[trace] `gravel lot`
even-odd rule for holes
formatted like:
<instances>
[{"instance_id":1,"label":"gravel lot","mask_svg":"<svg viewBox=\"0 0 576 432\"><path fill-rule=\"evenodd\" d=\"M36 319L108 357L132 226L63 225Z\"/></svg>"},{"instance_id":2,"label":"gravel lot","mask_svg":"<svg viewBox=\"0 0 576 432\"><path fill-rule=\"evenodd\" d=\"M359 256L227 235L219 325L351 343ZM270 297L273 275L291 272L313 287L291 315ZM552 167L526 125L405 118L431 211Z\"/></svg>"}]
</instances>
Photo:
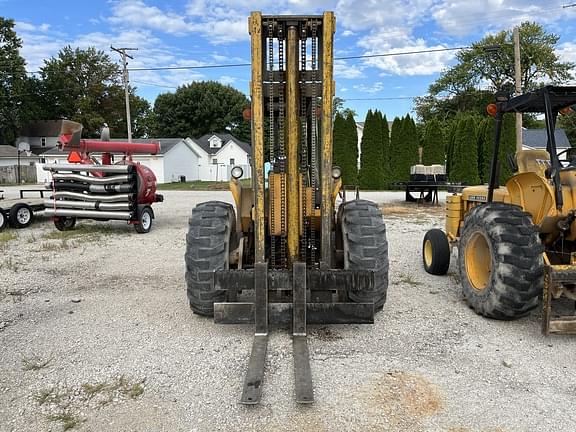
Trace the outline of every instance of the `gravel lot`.
<instances>
[{"instance_id":1,"label":"gravel lot","mask_svg":"<svg viewBox=\"0 0 576 432\"><path fill-rule=\"evenodd\" d=\"M576 431L576 378L573 367L576 356L576 338L568 336L541 337L539 313L514 322L489 321L476 315L464 304L455 272L454 255L448 277L434 277L425 273L420 262L421 242L426 229L443 226L442 208L403 206L401 193L364 193L361 197L396 206L384 209L388 232L390 260L390 284L388 300L373 326L312 326L309 338L316 404L302 407L294 403L291 338L287 329L274 329L270 340L262 404L248 408L238 403L252 338L252 328L241 326L221 326L189 312L185 292L183 259L188 216L195 203L211 199L232 200L227 192L166 192L164 203L155 206L157 219L151 233L141 236L121 222L94 223L83 220L69 238L57 233L50 222L42 222L20 231L6 230L17 237L0 245L0 431L59 431L69 427L82 431L444 431L457 432Z\"/></svg>"}]
</instances>

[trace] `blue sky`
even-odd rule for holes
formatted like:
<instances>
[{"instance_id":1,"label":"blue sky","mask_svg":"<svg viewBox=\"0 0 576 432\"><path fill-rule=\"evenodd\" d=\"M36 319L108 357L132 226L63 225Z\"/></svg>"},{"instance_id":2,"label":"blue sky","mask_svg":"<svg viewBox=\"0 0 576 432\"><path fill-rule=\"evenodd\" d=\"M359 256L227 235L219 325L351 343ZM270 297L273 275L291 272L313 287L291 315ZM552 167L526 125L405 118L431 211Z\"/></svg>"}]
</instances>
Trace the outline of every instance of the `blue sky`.
<instances>
[{"instance_id":1,"label":"blue sky","mask_svg":"<svg viewBox=\"0 0 576 432\"><path fill-rule=\"evenodd\" d=\"M119 57L109 49L111 45L138 48L129 67L138 68L173 66L193 66L250 62L249 37L247 29L247 18L251 10L260 10L265 14L318 14L325 10L335 10L337 21L334 56L339 57L461 47L478 40L488 33L510 28L526 20L539 22L549 31L561 35L558 50L562 60L576 62L576 7L562 7L575 3L570 0L312 0L215 0L129 0L45 1L0 0L0 15L17 21L16 29L24 45L21 53L26 60L29 71L36 71L50 57L67 44L82 47L94 46L107 52L116 61ZM441 71L454 63L455 50L433 53L338 61L335 68L336 95L346 100L345 105L357 111L360 122L369 108L378 108L390 118L404 115L412 110L412 97L423 95ZM232 86L247 94L250 75L250 67L235 68L158 71L132 71L130 77L132 85L137 86L137 93L152 102L159 93L175 91L176 87L197 80L213 79Z\"/></svg>"}]
</instances>

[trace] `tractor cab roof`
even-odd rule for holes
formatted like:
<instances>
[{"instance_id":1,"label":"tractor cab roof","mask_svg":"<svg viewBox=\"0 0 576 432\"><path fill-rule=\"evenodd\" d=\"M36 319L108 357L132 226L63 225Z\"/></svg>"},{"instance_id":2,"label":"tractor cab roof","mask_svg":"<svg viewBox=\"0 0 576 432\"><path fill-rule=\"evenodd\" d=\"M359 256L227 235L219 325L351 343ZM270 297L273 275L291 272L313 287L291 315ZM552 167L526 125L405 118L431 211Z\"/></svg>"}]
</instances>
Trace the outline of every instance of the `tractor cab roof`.
<instances>
[{"instance_id":1,"label":"tractor cab roof","mask_svg":"<svg viewBox=\"0 0 576 432\"><path fill-rule=\"evenodd\" d=\"M548 93L552 112L556 112L566 107L576 104L576 86L553 86L549 85L541 88L537 90L526 93L510 99L501 106L500 111L504 113L515 112L523 112L545 113L545 93Z\"/></svg>"}]
</instances>

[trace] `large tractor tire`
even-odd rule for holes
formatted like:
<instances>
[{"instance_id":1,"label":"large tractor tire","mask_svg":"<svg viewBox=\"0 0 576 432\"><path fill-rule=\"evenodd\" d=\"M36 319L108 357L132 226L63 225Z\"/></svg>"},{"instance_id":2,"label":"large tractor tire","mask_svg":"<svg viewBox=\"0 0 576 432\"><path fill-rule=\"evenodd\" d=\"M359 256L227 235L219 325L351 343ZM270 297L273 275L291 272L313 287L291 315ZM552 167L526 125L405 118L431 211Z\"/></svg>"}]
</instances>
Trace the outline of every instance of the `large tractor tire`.
<instances>
[{"instance_id":1,"label":"large tractor tire","mask_svg":"<svg viewBox=\"0 0 576 432\"><path fill-rule=\"evenodd\" d=\"M212 316L214 312L214 302L225 301L225 292L215 290L213 286L213 274L215 270L229 269L229 251L232 237L235 233L235 214L232 204L216 201L211 201L199 204L192 210L192 215L189 220L185 258L186 266L186 272L187 294L190 306L193 312L201 315Z\"/></svg>"},{"instance_id":2,"label":"large tractor tire","mask_svg":"<svg viewBox=\"0 0 576 432\"><path fill-rule=\"evenodd\" d=\"M388 284L388 272L389 268L388 255L388 243L386 237L386 229L381 212L375 203L364 200L353 200L341 204L339 211L340 226L342 231L342 236L344 255L344 268L352 270L372 270L374 274L374 289L370 291L349 291L348 295L351 300L358 303L373 302L375 311L382 309L386 299Z\"/></svg>"},{"instance_id":3,"label":"large tractor tire","mask_svg":"<svg viewBox=\"0 0 576 432\"><path fill-rule=\"evenodd\" d=\"M483 316L503 320L511 320L526 315L537 306L543 286L543 248L536 228L531 221L530 215L517 206L501 203L490 203L473 208L465 219L459 246L458 263L460 278L464 295L470 307Z\"/></svg>"}]
</instances>

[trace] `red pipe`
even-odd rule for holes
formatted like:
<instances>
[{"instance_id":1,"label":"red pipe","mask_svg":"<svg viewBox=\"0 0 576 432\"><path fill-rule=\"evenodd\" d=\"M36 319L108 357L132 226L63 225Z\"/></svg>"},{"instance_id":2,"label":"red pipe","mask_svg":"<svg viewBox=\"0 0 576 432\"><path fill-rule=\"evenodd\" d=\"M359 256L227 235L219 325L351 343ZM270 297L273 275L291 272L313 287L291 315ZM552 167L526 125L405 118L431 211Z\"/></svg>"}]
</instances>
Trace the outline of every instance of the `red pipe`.
<instances>
[{"instance_id":1,"label":"red pipe","mask_svg":"<svg viewBox=\"0 0 576 432\"><path fill-rule=\"evenodd\" d=\"M75 150L84 153L96 152L115 153L138 154L150 154L154 155L160 152L160 143L141 143L115 142L95 140L80 140L78 146L73 146L69 145L72 135L67 134L65 135L60 135L59 140L62 145L62 150Z\"/></svg>"}]
</instances>

